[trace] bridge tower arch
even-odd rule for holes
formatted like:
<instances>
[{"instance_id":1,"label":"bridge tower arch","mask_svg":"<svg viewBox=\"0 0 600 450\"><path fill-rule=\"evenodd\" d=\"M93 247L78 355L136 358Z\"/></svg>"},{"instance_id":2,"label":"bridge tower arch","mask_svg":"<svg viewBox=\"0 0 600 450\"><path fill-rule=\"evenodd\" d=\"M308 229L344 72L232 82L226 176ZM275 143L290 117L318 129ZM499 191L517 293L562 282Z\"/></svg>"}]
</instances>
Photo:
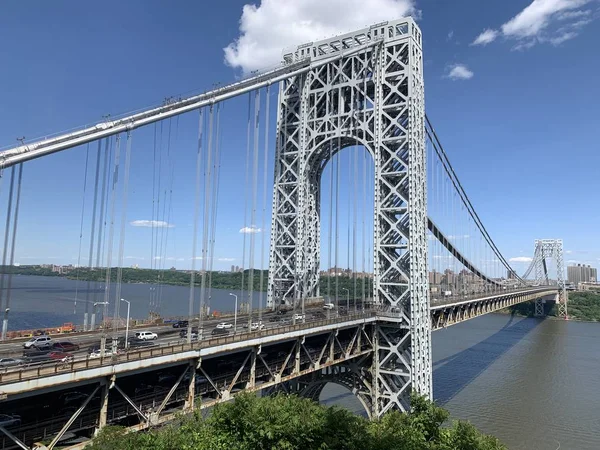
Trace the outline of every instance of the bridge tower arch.
<instances>
[{"instance_id":1,"label":"bridge tower arch","mask_svg":"<svg viewBox=\"0 0 600 450\"><path fill-rule=\"evenodd\" d=\"M555 265L558 289L556 296L559 317L568 318L567 304L568 300L565 285L563 251L563 241L560 239L541 239L535 241L535 248L532 266L535 270L535 283L538 285L545 285L549 284L547 259L552 259ZM535 315L538 316L544 315L543 298L538 298L535 303Z\"/></svg>"},{"instance_id":2,"label":"bridge tower arch","mask_svg":"<svg viewBox=\"0 0 600 450\"><path fill-rule=\"evenodd\" d=\"M298 303L304 298L317 297L320 256L320 191L319 174L326 159L323 155L337 152L344 147L361 143L374 158L374 248L373 301L381 307L392 309L398 313L393 321L380 324L381 332L375 332L374 342L383 336L386 344L376 348L371 370L373 385L373 416L378 417L390 408L409 409L408 397L412 389L430 398L432 394L431 367L431 328L429 312L427 261L427 219L424 93L421 31L411 18L378 24L334 38L302 45L284 55L284 62L289 63L307 59L320 62L332 58L331 62L281 82L278 100L277 134L268 291L268 305L273 308L282 303Z\"/></svg>"}]
</instances>

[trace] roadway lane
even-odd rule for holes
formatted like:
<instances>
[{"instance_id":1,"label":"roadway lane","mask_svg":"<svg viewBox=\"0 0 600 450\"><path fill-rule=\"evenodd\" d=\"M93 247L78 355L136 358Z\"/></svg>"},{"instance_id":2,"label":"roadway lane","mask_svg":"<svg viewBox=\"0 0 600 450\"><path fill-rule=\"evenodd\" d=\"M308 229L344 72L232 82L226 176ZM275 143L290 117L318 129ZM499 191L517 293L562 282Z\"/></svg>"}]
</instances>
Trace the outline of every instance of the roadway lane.
<instances>
[{"instance_id":1,"label":"roadway lane","mask_svg":"<svg viewBox=\"0 0 600 450\"><path fill-rule=\"evenodd\" d=\"M80 350L72 353L77 356L87 354L90 347L99 346L102 334L97 332L51 335L53 341L58 342L62 341L75 343L80 346ZM158 339L150 342L156 345L164 345L170 342L181 342L179 335L181 328L173 328L171 323L153 326L130 328L128 336L132 337L137 331L150 331L158 334ZM0 357L11 357L22 358L26 352L23 346L24 339L0 343ZM269 321L275 317L291 321L293 314L290 310L286 315L278 316L273 312L263 312L262 321L266 329L275 328L283 323ZM204 331L204 338L210 337L213 329L221 322L234 323L234 317L217 318L205 320L203 325ZM336 311L324 310L320 307L305 308L307 315L306 319L309 320L320 311L323 316L321 318L335 317ZM238 315L237 322L237 334L249 331L243 326L248 323L248 314ZM126 329L120 329L117 337L124 338ZM112 333L109 329L108 333L107 346L111 343ZM196 319L191 322L194 327L198 327L198 320ZM253 322L258 322L258 315L253 315ZM229 328L229 335L233 334L233 329Z\"/></svg>"}]
</instances>

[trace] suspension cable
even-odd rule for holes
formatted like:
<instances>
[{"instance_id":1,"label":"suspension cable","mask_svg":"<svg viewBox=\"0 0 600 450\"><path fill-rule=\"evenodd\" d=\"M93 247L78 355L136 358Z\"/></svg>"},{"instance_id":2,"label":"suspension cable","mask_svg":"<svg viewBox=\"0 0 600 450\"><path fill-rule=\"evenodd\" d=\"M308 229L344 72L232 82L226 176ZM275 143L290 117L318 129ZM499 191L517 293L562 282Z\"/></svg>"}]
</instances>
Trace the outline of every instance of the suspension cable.
<instances>
[{"instance_id":1,"label":"suspension cable","mask_svg":"<svg viewBox=\"0 0 600 450\"><path fill-rule=\"evenodd\" d=\"M217 108L216 113L217 117L216 122L216 135L215 154L213 167L214 179L212 186L213 190L212 195L211 221L209 243L209 270L208 293L208 302L207 307L211 309L212 293L212 280L215 255L214 254L216 229L218 209L219 187L220 179L221 157L221 141L222 137L221 132L220 117L220 113L223 106L221 103L217 103Z\"/></svg>"},{"instance_id":2,"label":"suspension cable","mask_svg":"<svg viewBox=\"0 0 600 450\"><path fill-rule=\"evenodd\" d=\"M85 164L83 186L82 202L81 213L80 225L79 242L77 262L76 275L75 291L74 308L73 313L75 316L77 306L79 282L81 259L82 240L83 234L83 228L85 208L86 189L87 185L87 179L89 156L89 142L86 149Z\"/></svg>"},{"instance_id":3,"label":"suspension cable","mask_svg":"<svg viewBox=\"0 0 600 450\"><path fill-rule=\"evenodd\" d=\"M266 89L265 120L264 154L263 167L263 182L262 205L262 219L261 228L262 232L261 239L261 254L260 258L261 264L260 278L259 315L259 324L262 320L262 318L264 287L265 257L265 245L266 223L267 188L267 181L268 163L269 149L268 145L270 104L270 85L268 85Z\"/></svg>"},{"instance_id":4,"label":"suspension cable","mask_svg":"<svg viewBox=\"0 0 600 450\"><path fill-rule=\"evenodd\" d=\"M254 114L254 129L253 134L254 140L252 170L252 186L251 215L250 224L254 229L250 236L249 263L249 278L248 282L249 302L249 309L248 322L249 330L251 330L253 307L254 282L255 246L256 224L256 207L257 197L258 175L259 136L260 124L260 114L261 94L260 90L256 90L254 103L255 107Z\"/></svg>"},{"instance_id":5,"label":"suspension cable","mask_svg":"<svg viewBox=\"0 0 600 450\"><path fill-rule=\"evenodd\" d=\"M203 115L204 109L199 110L198 130L196 168L196 182L194 208L194 217L192 242L192 254L191 269L188 314L187 343L191 343L192 337L192 320L194 313L193 309L195 301L195 284L197 249L198 226L200 209L201 183L202 152L203 130ZM199 338L201 338L200 334L204 331L199 327Z\"/></svg>"},{"instance_id":6,"label":"suspension cable","mask_svg":"<svg viewBox=\"0 0 600 450\"><path fill-rule=\"evenodd\" d=\"M10 260L10 267L12 268L14 265L14 258L16 242L16 238L18 229L18 219L20 206L21 188L22 184L23 168L23 164L19 163L19 168L16 199L15 204L15 210L13 222L12 238ZM12 269L8 274L7 292L6 301L6 307L5 311L9 310L12 290ZM3 340L5 337L3 335Z\"/></svg>"},{"instance_id":7,"label":"suspension cable","mask_svg":"<svg viewBox=\"0 0 600 450\"><path fill-rule=\"evenodd\" d=\"M473 218L477 226L487 242L490 246L496 255L501 261L507 270L512 270L511 266L506 260L499 250L484 226L480 219L455 172L439 139L431 123L430 119L426 115L426 133L433 145L435 150L443 165L452 183L459 194L469 213ZM524 283L523 279L516 275L519 280Z\"/></svg>"},{"instance_id":8,"label":"suspension cable","mask_svg":"<svg viewBox=\"0 0 600 450\"><path fill-rule=\"evenodd\" d=\"M116 284L116 292L114 300L113 335L113 352L116 352L118 325L118 319L120 316L120 305L122 282L122 276L124 249L126 226L128 199L128 191L132 141L131 132L127 133L125 162L122 199L121 216L120 243L119 242L118 264Z\"/></svg>"},{"instance_id":9,"label":"suspension cable","mask_svg":"<svg viewBox=\"0 0 600 450\"><path fill-rule=\"evenodd\" d=\"M98 190L100 170L101 142L99 139L98 143L95 178L94 189L94 195L91 224L90 243L88 265L90 272L93 268L93 254L95 234L97 204L98 196ZM89 312L91 281L91 277L88 277L85 302L84 325L84 331L87 331ZM94 293L95 298L96 293Z\"/></svg>"}]
</instances>

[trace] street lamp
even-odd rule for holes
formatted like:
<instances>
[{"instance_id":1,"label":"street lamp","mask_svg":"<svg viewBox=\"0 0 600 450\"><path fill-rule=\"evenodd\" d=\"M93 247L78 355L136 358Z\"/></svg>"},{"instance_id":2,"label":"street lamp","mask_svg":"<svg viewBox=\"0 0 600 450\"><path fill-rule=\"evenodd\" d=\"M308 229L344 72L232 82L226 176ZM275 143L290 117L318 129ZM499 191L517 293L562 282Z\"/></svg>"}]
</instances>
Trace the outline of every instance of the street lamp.
<instances>
[{"instance_id":1,"label":"street lamp","mask_svg":"<svg viewBox=\"0 0 600 450\"><path fill-rule=\"evenodd\" d=\"M342 288L342 290L347 292L347 311L349 314L349 290L345 288Z\"/></svg>"},{"instance_id":2,"label":"street lamp","mask_svg":"<svg viewBox=\"0 0 600 450\"><path fill-rule=\"evenodd\" d=\"M234 336L235 336L237 329L237 311L238 309L237 304L238 300L238 296L232 293L228 294L235 297L235 301L234 320Z\"/></svg>"},{"instance_id":3,"label":"street lamp","mask_svg":"<svg viewBox=\"0 0 600 450\"><path fill-rule=\"evenodd\" d=\"M99 305L107 305L110 303L106 302L96 302L94 303L93 304L93 309L91 323L91 331L94 331L95 327L96 311L96 306Z\"/></svg>"},{"instance_id":4,"label":"street lamp","mask_svg":"<svg viewBox=\"0 0 600 450\"><path fill-rule=\"evenodd\" d=\"M123 302L127 303L127 316L126 323L125 342L125 349L129 348L128 347L128 334L129 330L130 310L130 302L122 298L120 300Z\"/></svg>"}]
</instances>

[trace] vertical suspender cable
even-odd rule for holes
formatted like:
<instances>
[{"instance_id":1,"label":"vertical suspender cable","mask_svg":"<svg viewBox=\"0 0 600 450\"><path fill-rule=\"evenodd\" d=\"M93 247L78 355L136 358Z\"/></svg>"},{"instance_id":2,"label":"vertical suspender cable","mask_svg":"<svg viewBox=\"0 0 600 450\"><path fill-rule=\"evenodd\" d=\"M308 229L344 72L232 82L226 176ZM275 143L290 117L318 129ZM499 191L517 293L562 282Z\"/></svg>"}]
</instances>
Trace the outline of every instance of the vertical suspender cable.
<instances>
[{"instance_id":1,"label":"vertical suspender cable","mask_svg":"<svg viewBox=\"0 0 600 450\"><path fill-rule=\"evenodd\" d=\"M260 124L260 107L261 99L260 90L256 90L255 93L254 130L254 144L253 151L252 184L251 216L250 223L254 230L250 237L249 262L249 278L248 282L249 300L249 318L248 316L249 329L251 329L253 306L254 280L254 263L256 227L256 205L257 197L258 175L259 136Z\"/></svg>"},{"instance_id":2,"label":"vertical suspender cable","mask_svg":"<svg viewBox=\"0 0 600 450\"><path fill-rule=\"evenodd\" d=\"M116 145L113 176L110 203L110 217L109 236L107 246L107 252L104 299L103 313L104 320L108 311L108 306L110 299L111 275L112 261L112 257L114 237L115 210L117 186L119 181L120 151L120 144L121 136L117 134L116 141ZM105 326L103 329L101 344L101 351L104 353L106 342Z\"/></svg>"},{"instance_id":3,"label":"vertical suspender cable","mask_svg":"<svg viewBox=\"0 0 600 450\"><path fill-rule=\"evenodd\" d=\"M262 232L261 239L261 254L260 258L261 262L260 280L259 313L259 324L262 319L263 299L265 287L263 285L264 281L265 263L265 245L266 223L267 190L267 183L268 161L269 150L268 146L269 128L270 100L270 85L267 85L266 90L265 119L264 148L263 171L263 182L262 205L262 219L261 228Z\"/></svg>"},{"instance_id":4,"label":"vertical suspender cable","mask_svg":"<svg viewBox=\"0 0 600 450\"><path fill-rule=\"evenodd\" d=\"M213 268L215 257L214 252L218 206L221 159L221 151L220 153L222 134L221 136L220 114L222 107L222 103L217 103L216 138L214 164L213 163L214 180L212 184L212 200L210 233L209 242L209 270L208 293L208 298L207 307L211 309L212 291L212 284Z\"/></svg>"},{"instance_id":5,"label":"vertical suspender cable","mask_svg":"<svg viewBox=\"0 0 600 450\"><path fill-rule=\"evenodd\" d=\"M157 288L157 301L158 305L157 310L157 314L160 314L160 310L162 305L162 297L163 285L162 280L164 275L165 263L167 258L166 253L165 239L165 235L168 231L168 225L165 221L167 208L167 192L171 183L169 178L172 172L170 169L167 173L167 181L163 195L163 206L160 231L160 245L159 243L160 257L159 262L160 270L159 274L160 282ZM172 121L172 117L169 120L169 125L167 143L167 164L170 168L172 164L170 151L171 147Z\"/></svg>"},{"instance_id":6,"label":"vertical suspender cable","mask_svg":"<svg viewBox=\"0 0 600 450\"><path fill-rule=\"evenodd\" d=\"M364 312L366 297L366 283L368 279L365 261L367 249L366 246L366 227L365 218L367 215L366 201L367 183L367 179L366 175L368 158L367 151L365 151L363 161L362 186L363 186L362 205L362 224L361 228L362 232L362 291L361 299L362 301L362 308ZM372 213L369 217L373 217Z\"/></svg>"},{"instance_id":7,"label":"vertical suspender cable","mask_svg":"<svg viewBox=\"0 0 600 450\"><path fill-rule=\"evenodd\" d=\"M88 267L91 271L93 267L93 254L95 233L96 215L100 169L100 161L101 139L98 143L95 179L94 195L91 224L90 243L89 252ZM89 276L87 284L85 304L84 323L84 331L86 331L88 326L88 322L90 298L90 293L91 287L90 278Z\"/></svg>"},{"instance_id":8,"label":"vertical suspender cable","mask_svg":"<svg viewBox=\"0 0 600 450\"><path fill-rule=\"evenodd\" d=\"M89 142L86 148L85 168L84 173L83 189L82 200L81 215L80 224L79 243L76 273L75 294L73 315L77 314L76 313L78 296L79 280L81 260L81 254L83 231L83 227L85 208L85 202L87 182L87 177L89 157Z\"/></svg>"},{"instance_id":9,"label":"vertical suspender cable","mask_svg":"<svg viewBox=\"0 0 600 450\"><path fill-rule=\"evenodd\" d=\"M0 277L0 306L3 302L2 296L4 288L5 273L7 272L7 256L10 227L14 187L16 166L13 166L11 170L11 178L9 192L7 211L5 229L4 243L2 263L2 271ZM1 338L3 341L6 337L7 327L7 317L5 316L3 323ZM7 306L2 309L6 310Z\"/></svg>"},{"instance_id":10,"label":"vertical suspender cable","mask_svg":"<svg viewBox=\"0 0 600 450\"><path fill-rule=\"evenodd\" d=\"M196 182L194 208L194 218L192 242L192 256L191 267L190 286L188 310L188 317L187 342L191 344L192 334L192 320L194 313L193 309L195 301L195 285L197 246L198 227L200 206L201 180L202 152L203 128L203 109L199 109L199 116L197 147L196 170ZM199 329L199 335L203 330Z\"/></svg>"},{"instance_id":11,"label":"vertical suspender cable","mask_svg":"<svg viewBox=\"0 0 600 450\"><path fill-rule=\"evenodd\" d=\"M22 181L23 168L23 164L19 163L19 168L16 199L15 204L15 210L13 222L12 241L11 245L10 264L11 269L14 264L14 257L15 251L16 239L18 228L18 218L20 206L20 201ZM5 315L10 308L11 293L12 283L12 269L8 274L8 278L7 289ZM3 330L3 340L6 335L6 330Z\"/></svg>"},{"instance_id":12,"label":"vertical suspender cable","mask_svg":"<svg viewBox=\"0 0 600 450\"><path fill-rule=\"evenodd\" d=\"M244 304L244 295L245 287L244 283L245 279L245 270L246 246L246 236L249 230L247 222L248 194L248 190L244 188L244 208L243 231L243 240L242 261L241 290L240 297ZM248 93L247 130L247 141L246 156L245 179L244 187L246 187L249 181L250 163L251 130L251 92Z\"/></svg>"},{"instance_id":13,"label":"vertical suspender cable","mask_svg":"<svg viewBox=\"0 0 600 450\"><path fill-rule=\"evenodd\" d=\"M150 270L154 269L155 259L154 249L155 233L156 228L154 219L155 211L156 181L156 164L157 142L157 133L158 125L157 121L154 125L153 142L153 155L152 200L151 229L150 261ZM154 302L154 291L151 283L149 290L149 313L151 316L154 312L155 307Z\"/></svg>"},{"instance_id":14,"label":"vertical suspender cable","mask_svg":"<svg viewBox=\"0 0 600 450\"><path fill-rule=\"evenodd\" d=\"M116 284L116 293L114 301L113 334L114 332L113 343L113 352L116 352L116 343L118 328L118 323L117 318L119 318L122 281L122 272L124 248L127 215L129 178L131 154L131 148L132 142L131 131L128 131L126 144L125 165L123 179L123 183L121 215L120 241L119 245L118 264Z\"/></svg>"},{"instance_id":15,"label":"vertical suspender cable","mask_svg":"<svg viewBox=\"0 0 600 450\"><path fill-rule=\"evenodd\" d=\"M105 143L104 156L101 196L100 211L100 216L98 230L97 248L96 255L96 267L99 267L102 260L101 257L102 242L103 236L103 231L105 220L105 210L106 194L108 179L107 174L109 173L108 169L109 165L109 160L110 138L107 138Z\"/></svg>"},{"instance_id":16,"label":"vertical suspender cable","mask_svg":"<svg viewBox=\"0 0 600 450\"><path fill-rule=\"evenodd\" d=\"M107 233L108 202L107 200L108 196L108 192L110 188L111 173L110 167L112 166L113 160L114 148L112 144L109 147L108 157L106 159L105 171L106 175L103 181L103 188L105 199L103 207L103 220L100 224L103 231L102 233L104 237L101 243L101 254L99 258L97 257L96 267L100 267L100 262L103 261L106 253L106 243L107 239L105 237Z\"/></svg>"},{"instance_id":17,"label":"vertical suspender cable","mask_svg":"<svg viewBox=\"0 0 600 450\"><path fill-rule=\"evenodd\" d=\"M340 173L340 162L341 140L340 130L338 129L337 149L336 156L336 176L335 197L336 201L335 206L335 262L336 272L337 272L338 268L339 244L339 195ZM336 303L339 307L339 274L340 273L336 273L336 277L335 282L335 293ZM339 116L339 110L338 113ZM339 121L338 124L339 127Z\"/></svg>"},{"instance_id":18,"label":"vertical suspender cable","mask_svg":"<svg viewBox=\"0 0 600 450\"><path fill-rule=\"evenodd\" d=\"M354 147L354 175L351 183L353 186L353 234L352 238L353 244L352 249L353 259L352 263L353 277L353 285L354 307L355 313L357 310L357 255L357 203L358 191L357 187L358 179L358 147Z\"/></svg>"},{"instance_id":19,"label":"vertical suspender cable","mask_svg":"<svg viewBox=\"0 0 600 450\"><path fill-rule=\"evenodd\" d=\"M202 257L201 289L200 292L200 310L199 329L203 329L204 317L208 312L205 306L205 297L208 248L210 199L210 191L212 150L213 140L214 112L214 105L211 105L209 111L208 141L207 150L207 159L204 172L205 186L205 197L203 207L203 217L204 221L203 228Z\"/></svg>"}]
</instances>

